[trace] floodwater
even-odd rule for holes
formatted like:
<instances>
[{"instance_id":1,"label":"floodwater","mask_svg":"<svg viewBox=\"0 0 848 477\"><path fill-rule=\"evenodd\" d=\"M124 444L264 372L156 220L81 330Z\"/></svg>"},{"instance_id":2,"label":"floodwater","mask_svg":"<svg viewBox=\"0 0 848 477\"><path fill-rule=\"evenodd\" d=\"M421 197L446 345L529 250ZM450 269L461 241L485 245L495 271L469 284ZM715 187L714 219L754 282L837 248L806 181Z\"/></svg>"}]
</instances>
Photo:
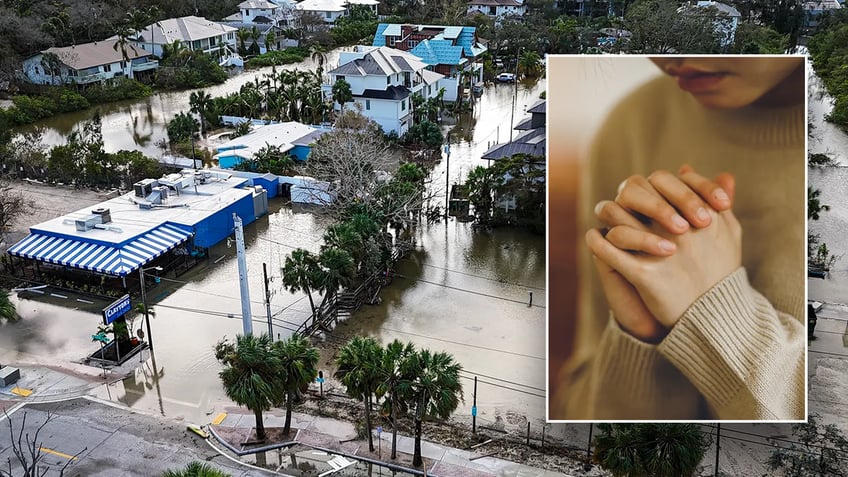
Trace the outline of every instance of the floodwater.
<instances>
[{"instance_id":1,"label":"floodwater","mask_svg":"<svg viewBox=\"0 0 848 477\"><path fill-rule=\"evenodd\" d=\"M832 108L832 99L824 93L824 88L817 76L811 76L810 83L809 121L812 127L809 143L810 152L828 153L840 163L842 167L808 167L808 183L810 187L821 190L820 202L830 206L830 210L823 213L818 221L810 221L809 226L811 232L820 234L822 242L826 243L832 253L841 257L832 268L826 279L808 279L808 295L810 299L835 303L848 303L846 296L848 289L848 243L844 239L848 230L848 208L844 200L846 192L845 186L848 182L848 158L848 135L838 127L824 121L824 117Z\"/></svg>"},{"instance_id":2,"label":"floodwater","mask_svg":"<svg viewBox=\"0 0 848 477\"><path fill-rule=\"evenodd\" d=\"M381 292L382 304L365 306L338 329L338 336L361 334L374 336L384 343L396 338L436 351L450 352L463 367L464 402L456 414L469 417L473 400L473 376L478 376L478 425L525 416L535 423L545 419L545 237L509 228L475 232L469 223L452 220L419 228L416 250L398 265L398 274L392 285ZM167 276L147 295L157 313L151 324L156 359L141 361L128 380L98 389L98 395L141 409L203 423L230 405L221 388L212 346L219 340L242 332L235 245L226 241L213 248L208 259L181 277ZM292 294L282 289L279 269L292 248L302 247L317 252L326 221L321 215L272 202L271 213L245 228L254 332L267 331L261 263L268 263L274 334L286 337L309 315L309 302L303 294ZM451 138L450 159L444 154L431 173L433 201L443 207L448 169L450 182L461 181L473 167L487 163L479 158L492 143L509 141L511 123L518 124L544 89L544 80L530 84L488 86L471 113L460 118ZM0 350L15 350L1 355L6 360L40 361L29 354L72 363L96 349L90 338L101 319L97 312L72 309L42 300L19 301L23 321L5 326L0 333ZM142 101L101 109L106 149L139 149L149 152L157 139L164 136L164 119L187 107L189 92L158 94ZM44 140L56 144L76 123L91 116L91 111L51 119L42 125L49 128ZM213 96L235 90L258 73L232 78L224 85L207 89ZM144 117L149 141L141 143L133 136L132 117Z\"/></svg>"}]
</instances>

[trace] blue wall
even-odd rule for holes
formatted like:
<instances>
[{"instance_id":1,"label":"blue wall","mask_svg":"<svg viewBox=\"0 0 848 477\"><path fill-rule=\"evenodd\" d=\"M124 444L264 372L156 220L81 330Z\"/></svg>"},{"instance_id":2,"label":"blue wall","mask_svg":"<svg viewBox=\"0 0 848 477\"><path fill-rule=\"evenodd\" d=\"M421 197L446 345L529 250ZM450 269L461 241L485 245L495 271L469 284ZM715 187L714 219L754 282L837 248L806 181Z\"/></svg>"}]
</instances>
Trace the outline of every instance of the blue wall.
<instances>
[{"instance_id":1,"label":"blue wall","mask_svg":"<svg viewBox=\"0 0 848 477\"><path fill-rule=\"evenodd\" d=\"M262 177L257 177L252 180L254 185L263 187L267 191L267 195L268 199L276 197L278 192L279 184L279 178L275 175L273 179Z\"/></svg>"},{"instance_id":2,"label":"blue wall","mask_svg":"<svg viewBox=\"0 0 848 477\"><path fill-rule=\"evenodd\" d=\"M233 231L234 225L232 215L234 211L241 218L244 225L251 223L256 219L254 212L252 194L248 194L224 209L213 214L197 224L194 229L196 233L194 241L195 246L206 248L210 247L220 242L228 237Z\"/></svg>"},{"instance_id":3,"label":"blue wall","mask_svg":"<svg viewBox=\"0 0 848 477\"><path fill-rule=\"evenodd\" d=\"M236 165L241 163L244 159L239 156L233 155L231 156L223 156L219 157L219 167L224 168L232 169Z\"/></svg>"},{"instance_id":4,"label":"blue wall","mask_svg":"<svg viewBox=\"0 0 848 477\"><path fill-rule=\"evenodd\" d=\"M309 154L311 150L311 146L299 145L295 145L288 153L297 159L301 161L306 161Z\"/></svg>"}]
</instances>

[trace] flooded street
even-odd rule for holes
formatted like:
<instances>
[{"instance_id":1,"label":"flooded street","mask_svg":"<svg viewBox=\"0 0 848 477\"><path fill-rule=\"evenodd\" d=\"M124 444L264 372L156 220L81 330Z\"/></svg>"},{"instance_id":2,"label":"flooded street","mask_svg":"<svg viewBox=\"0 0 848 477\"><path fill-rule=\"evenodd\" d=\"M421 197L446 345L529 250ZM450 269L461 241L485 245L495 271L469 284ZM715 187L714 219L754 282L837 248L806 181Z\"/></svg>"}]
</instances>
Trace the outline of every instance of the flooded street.
<instances>
[{"instance_id":1,"label":"flooded street","mask_svg":"<svg viewBox=\"0 0 848 477\"><path fill-rule=\"evenodd\" d=\"M470 224L451 219L446 224L422 225L417 234L416 250L398 265L393 284L381 292L382 304L365 306L327 339L337 344L355 334L370 335L385 343L396 338L433 350L450 352L463 367L464 401L456 416L470 416L474 376L478 376L478 421L480 425L524 415L536 423L545 417L545 237L507 228L475 233ZM157 313L151 324L156 359L134 358L139 365L127 380L97 389L97 395L141 409L198 422L209 422L210 414L225 411L230 404L220 384L212 346L223 337L233 337L242 331L235 246L224 242L211 249L209 258L179 278L168 275L147 295ZM280 269L287 255L297 246L317 252L326 221L320 214L288 207L273 201L270 214L245 228L254 332L267 331L261 263L268 263L274 333L286 338L310 313L308 300L301 294L292 294L282 289ZM435 205L444 206L446 173L452 181L462 181L475 166L488 164L479 157L492 143L509 141L511 119L515 125L525 118L525 110L536 102L546 83L542 80L528 85L489 84L471 113L460 117L451 137L450 159L446 155L433 167L431 189ZM74 304L19 299L22 321L0 327L0 358L9 361L39 361L76 362L98 347L90 340L102 318L94 309L74 309ZM164 119L188 108L188 92L158 94L144 100L101 108L106 150L140 149L149 155L159 155L154 143L165 136ZM48 127L45 142L61 143L75 122L89 118L93 111L57 117L41 125ZM206 89L212 96L229 93L270 68L229 79L225 85ZM331 54L325 69L337 62ZM311 61L289 67L310 67ZM515 115L510 117L515 93ZM527 306L532 291L533 306Z\"/></svg>"}]
</instances>

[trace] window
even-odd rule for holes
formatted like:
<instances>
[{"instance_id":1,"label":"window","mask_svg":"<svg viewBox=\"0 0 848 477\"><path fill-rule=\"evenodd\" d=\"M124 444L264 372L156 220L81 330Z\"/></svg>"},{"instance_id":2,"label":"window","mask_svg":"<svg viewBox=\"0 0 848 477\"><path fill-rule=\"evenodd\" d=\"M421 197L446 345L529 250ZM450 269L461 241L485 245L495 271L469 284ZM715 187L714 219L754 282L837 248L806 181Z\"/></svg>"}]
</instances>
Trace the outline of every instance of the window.
<instances>
[{"instance_id":1,"label":"window","mask_svg":"<svg viewBox=\"0 0 848 477\"><path fill-rule=\"evenodd\" d=\"M386 77L387 84L388 86L391 82L391 77L389 76Z\"/></svg>"},{"instance_id":2,"label":"window","mask_svg":"<svg viewBox=\"0 0 848 477\"><path fill-rule=\"evenodd\" d=\"M407 45L408 48L414 48L416 45L417 47L418 41L416 40L408 40Z\"/></svg>"},{"instance_id":3,"label":"window","mask_svg":"<svg viewBox=\"0 0 848 477\"><path fill-rule=\"evenodd\" d=\"M250 16L250 9L246 9L246 16Z\"/></svg>"},{"instance_id":4,"label":"window","mask_svg":"<svg viewBox=\"0 0 848 477\"><path fill-rule=\"evenodd\" d=\"M41 74L40 69L37 65L35 68L35 72L38 76L39 75Z\"/></svg>"},{"instance_id":5,"label":"window","mask_svg":"<svg viewBox=\"0 0 848 477\"><path fill-rule=\"evenodd\" d=\"M127 65L125 61L121 61L120 64L120 66L122 70L125 69Z\"/></svg>"},{"instance_id":6,"label":"window","mask_svg":"<svg viewBox=\"0 0 848 477\"><path fill-rule=\"evenodd\" d=\"M195 50L200 50L202 47L201 41L200 40L196 40L192 42L192 49Z\"/></svg>"},{"instance_id":7,"label":"window","mask_svg":"<svg viewBox=\"0 0 848 477\"><path fill-rule=\"evenodd\" d=\"M339 75L336 77L336 81L345 81L345 76L343 75Z\"/></svg>"},{"instance_id":8,"label":"window","mask_svg":"<svg viewBox=\"0 0 848 477\"><path fill-rule=\"evenodd\" d=\"M234 38L234 33L229 33L227 36L227 37L229 40L233 40Z\"/></svg>"},{"instance_id":9,"label":"window","mask_svg":"<svg viewBox=\"0 0 848 477\"><path fill-rule=\"evenodd\" d=\"M105 73L106 72L111 72L111 64L108 64L103 67Z\"/></svg>"},{"instance_id":10,"label":"window","mask_svg":"<svg viewBox=\"0 0 848 477\"><path fill-rule=\"evenodd\" d=\"M370 111L371 107L371 105L370 100L366 99L365 104L365 109Z\"/></svg>"},{"instance_id":11,"label":"window","mask_svg":"<svg viewBox=\"0 0 848 477\"><path fill-rule=\"evenodd\" d=\"M406 102L404 99L401 103L401 109L402 111L406 110Z\"/></svg>"},{"instance_id":12,"label":"window","mask_svg":"<svg viewBox=\"0 0 848 477\"><path fill-rule=\"evenodd\" d=\"M325 15L327 19L331 19L331 12L327 11Z\"/></svg>"}]
</instances>

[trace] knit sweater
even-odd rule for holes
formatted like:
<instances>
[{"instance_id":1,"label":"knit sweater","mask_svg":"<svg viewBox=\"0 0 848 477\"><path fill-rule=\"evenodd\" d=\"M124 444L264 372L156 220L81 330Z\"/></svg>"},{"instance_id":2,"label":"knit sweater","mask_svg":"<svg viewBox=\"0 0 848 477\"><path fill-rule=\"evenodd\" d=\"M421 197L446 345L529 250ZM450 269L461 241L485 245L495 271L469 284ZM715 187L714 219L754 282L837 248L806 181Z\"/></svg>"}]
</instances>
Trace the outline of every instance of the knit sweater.
<instances>
[{"instance_id":1,"label":"knit sweater","mask_svg":"<svg viewBox=\"0 0 848 477\"><path fill-rule=\"evenodd\" d=\"M642 86L620 103L609 116L593 142L580 196L581 232L599 225L592 211L597 201L615 198L618 184L632 174L646 175L661 169L675 172L685 163L707 178L726 171L735 175L737 187L732 210L743 227L742 265L694 302L662 341L655 345L642 342L623 331L612 317L588 251L580 250L580 303L574 355L560 373L561 391L551 400L550 419L676 419L805 420L805 203L805 120L803 104L788 107L711 110L700 106L691 95L680 90L671 78L664 75Z\"/></svg>"}]
</instances>

